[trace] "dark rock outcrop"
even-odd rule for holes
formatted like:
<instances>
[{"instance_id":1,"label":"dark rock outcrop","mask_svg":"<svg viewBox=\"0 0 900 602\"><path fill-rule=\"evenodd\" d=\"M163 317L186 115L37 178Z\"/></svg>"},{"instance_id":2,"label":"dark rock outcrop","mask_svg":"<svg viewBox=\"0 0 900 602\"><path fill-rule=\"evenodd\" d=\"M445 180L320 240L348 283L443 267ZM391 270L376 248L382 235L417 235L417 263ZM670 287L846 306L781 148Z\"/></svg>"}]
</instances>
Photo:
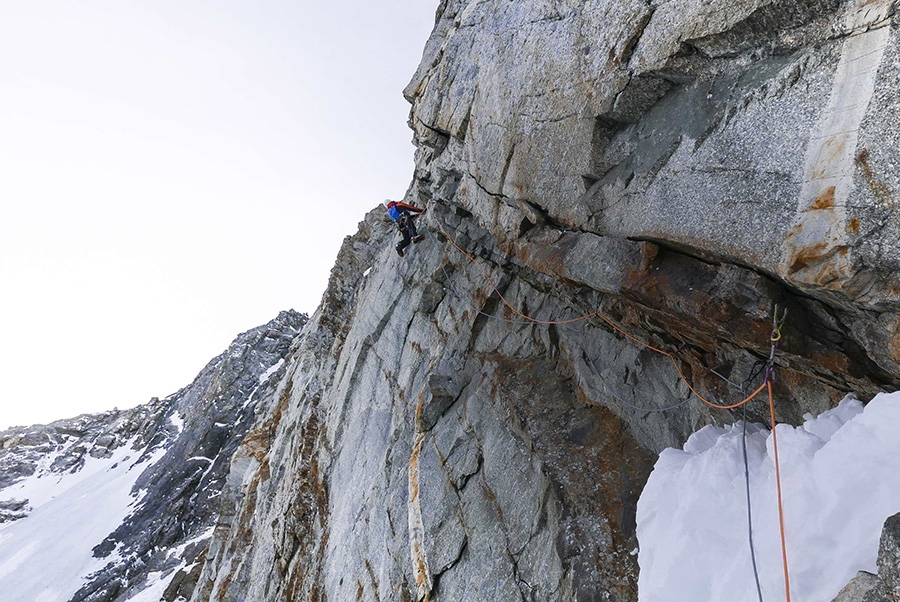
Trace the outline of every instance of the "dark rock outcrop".
<instances>
[{"instance_id":1,"label":"dark rock outcrop","mask_svg":"<svg viewBox=\"0 0 900 602\"><path fill-rule=\"evenodd\" d=\"M895 602L900 601L900 514L889 517L885 523L880 542L878 557L878 572L877 583L864 598L855 598L864 602Z\"/></svg>"},{"instance_id":2,"label":"dark rock outcrop","mask_svg":"<svg viewBox=\"0 0 900 602\"><path fill-rule=\"evenodd\" d=\"M879 546L877 563L878 571L877 575L865 572L860 572L833 602L900 602L900 513L888 518L885 522Z\"/></svg>"}]
</instances>

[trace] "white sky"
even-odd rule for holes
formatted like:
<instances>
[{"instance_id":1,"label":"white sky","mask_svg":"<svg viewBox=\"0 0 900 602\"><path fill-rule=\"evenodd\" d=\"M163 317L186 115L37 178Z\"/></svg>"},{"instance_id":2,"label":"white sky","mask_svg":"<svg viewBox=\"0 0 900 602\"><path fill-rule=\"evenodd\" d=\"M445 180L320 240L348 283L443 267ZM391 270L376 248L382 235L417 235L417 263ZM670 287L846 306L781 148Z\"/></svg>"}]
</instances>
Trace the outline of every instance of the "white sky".
<instances>
[{"instance_id":1,"label":"white sky","mask_svg":"<svg viewBox=\"0 0 900 602\"><path fill-rule=\"evenodd\" d=\"M313 313L342 240L377 202L404 194L413 173L413 149L402 90L415 70L432 27L437 0L331 0L327 2L262 0L32 0L0 4L0 429L139 404L174 392L189 381L240 332L266 322L284 308Z\"/></svg>"}]
</instances>

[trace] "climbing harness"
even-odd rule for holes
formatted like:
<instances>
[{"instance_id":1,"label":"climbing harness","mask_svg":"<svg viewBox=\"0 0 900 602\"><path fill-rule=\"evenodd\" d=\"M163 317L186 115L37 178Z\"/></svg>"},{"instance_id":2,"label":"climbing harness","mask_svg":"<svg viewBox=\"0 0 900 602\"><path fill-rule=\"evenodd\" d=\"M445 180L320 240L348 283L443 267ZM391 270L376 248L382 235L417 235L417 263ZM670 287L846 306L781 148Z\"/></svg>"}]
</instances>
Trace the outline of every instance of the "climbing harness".
<instances>
[{"instance_id":1,"label":"climbing harness","mask_svg":"<svg viewBox=\"0 0 900 602\"><path fill-rule=\"evenodd\" d=\"M515 308L506 298L494 282L485 268L471 255L461 248L449 234L439 219L435 216L434 220L441 232L453 247L477 267L503 304L522 320L510 320L493 316L473 307L478 314L511 323L527 323L547 325L567 325L598 317L615 331L640 346L669 358L681 379L694 397L710 407L726 410L741 407L743 418L742 444L744 457L747 498L749 542L754 573L759 601L763 601L752 534L752 518L748 461L746 445L746 405L763 391L767 389L773 442L779 521L786 602L791 602L780 466L774 405L773 383L775 379L774 368L775 353L783 337L782 329L787 315L787 307L779 313L779 305L775 305L772 312L773 326L770 338L770 352L768 358L755 363L750 374L739 387L728 379L713 370L715 374L730 384L740 389L742 395L747 395L743 400L732 404L722 404L711 401L700 395L684 374L674 354L644 342L630 334L600 311L591 312L574 318L562 320L542 320L529 316ZM611 391L604 382L604 388L615 398L626 406L642 411L651 412L667 411L680 407L690 401L691 397L664 408L642 408L629 403ZM745 390L762 372L764 366L766 379L748 395ZM592 359L587 358L598 375L598 370ZM452 282L442 264L446 281ZM453 289L457 297L464 298L459 292Z\"/></svg>"}]
</instances>

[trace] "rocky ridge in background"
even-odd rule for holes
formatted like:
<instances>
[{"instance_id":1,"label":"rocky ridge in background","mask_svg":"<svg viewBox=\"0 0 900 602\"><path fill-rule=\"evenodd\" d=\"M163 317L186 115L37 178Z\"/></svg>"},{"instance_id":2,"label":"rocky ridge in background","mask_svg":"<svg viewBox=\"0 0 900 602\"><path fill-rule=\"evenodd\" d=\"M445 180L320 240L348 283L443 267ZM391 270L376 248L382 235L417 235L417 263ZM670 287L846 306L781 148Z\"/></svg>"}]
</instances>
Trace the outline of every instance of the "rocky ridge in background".
<instances>
[{"instance_id":1,"label":"rocky ridge in background","mask_svg":"<svg viewBox=\"0 0 900 602\"><path fill-rule=\"evenodd\" d=\"M164 573L170 580L166 595L168 600L189 598L197 576L189 573L202 561L217 514L218 502L233 452L243 438L267 389L276 381L291 342L307 320L307 315L288 310L267 324L239 335L224 353L210 361L191 384L164 400L155 399L134 409L82 416L44 426L11 429L0 433L0 506L5 509L5 520L26 519L30 509L28 499L7 498L17 482L29 477L55 479L80 471L88 458L107 458L122 445L130 445L135 459L161 453L161 459L144 471L135 483L135 491L144 491L141 501L121 526L93 548L95 558L112 557L116 559L104 569L88 577L83 587L70 599L74 602L127 600L146 586L151 573Z\"/></svg>"},{"instance_id":2,"label":"rocky ridge in background","mask_svg":"<svg viewBox=\"0 0 900 602\"><path fill-rule=\"evenodd\" d=\"M109 458L115 449L133 439L136 449L145 449L160 425L167 404L154 398L149 403L130 410L114 411L57 421L46 426L16 427L0 432L0 492L29 476L49 476L77 472L83 467L87 458ZM28 516L30 508L28 499L9 498L0 501L0 523L11 522Z\"/></svg>"}]
</instances>

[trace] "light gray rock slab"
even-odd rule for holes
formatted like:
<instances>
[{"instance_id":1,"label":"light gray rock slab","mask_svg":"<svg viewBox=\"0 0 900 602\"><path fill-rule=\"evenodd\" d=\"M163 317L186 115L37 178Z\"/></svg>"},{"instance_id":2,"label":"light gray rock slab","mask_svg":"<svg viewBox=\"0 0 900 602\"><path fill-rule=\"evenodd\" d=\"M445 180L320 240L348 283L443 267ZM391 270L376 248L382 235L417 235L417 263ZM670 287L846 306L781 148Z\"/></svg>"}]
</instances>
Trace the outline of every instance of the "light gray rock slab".
<instances>
[{"instance_id":1,"label":"light gray rock slab","mask_svg":"<svg viewBox=\"0 0 900 602\"><path fill-rule=\"evenodd\" d=\"M854 579L834 598L833 602L862 602L868 594L874 590L878 583L878 577L868 572L860 571Z\"/></svg>"}]
</instances>

